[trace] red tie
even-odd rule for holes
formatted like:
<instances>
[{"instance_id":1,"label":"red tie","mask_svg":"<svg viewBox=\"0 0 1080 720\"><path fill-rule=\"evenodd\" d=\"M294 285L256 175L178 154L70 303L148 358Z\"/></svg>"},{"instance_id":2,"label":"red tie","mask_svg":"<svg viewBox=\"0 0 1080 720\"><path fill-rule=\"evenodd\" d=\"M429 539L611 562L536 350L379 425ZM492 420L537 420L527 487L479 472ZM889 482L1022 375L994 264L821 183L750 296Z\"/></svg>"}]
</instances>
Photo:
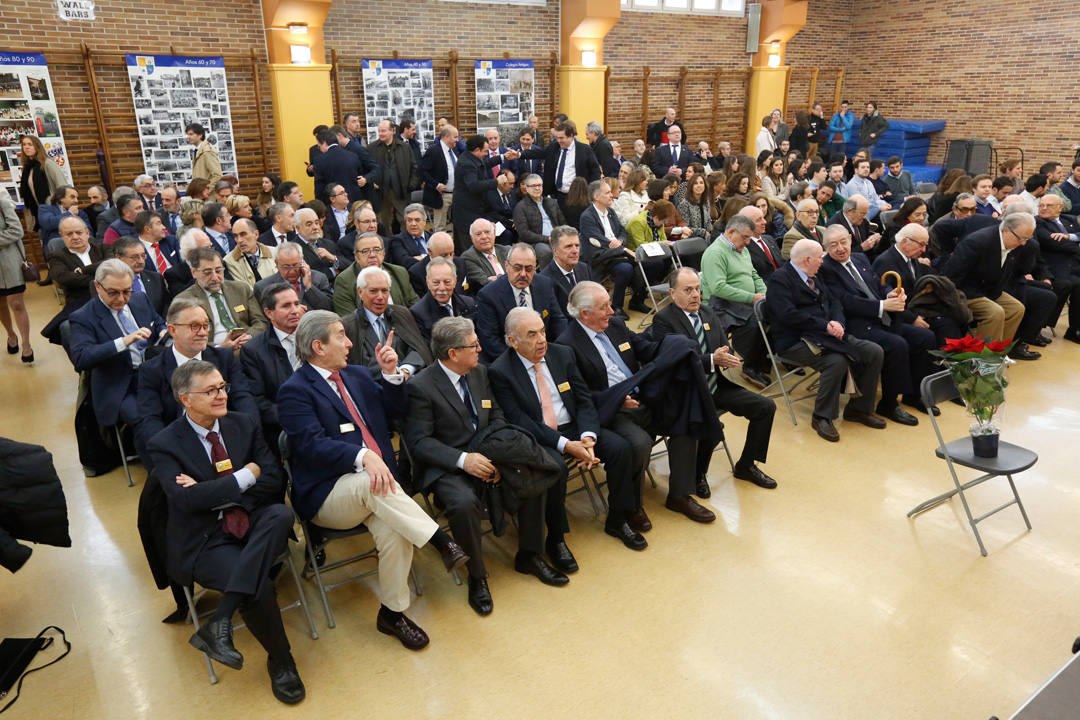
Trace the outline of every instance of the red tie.
<instances>
[{"instance_id":1,"label":"red tie","mask_svg":"<svg viewBox=\"0 0 1080 720\"><path fill-rule=\"evenodd\" d=\"M222 516L222 528L225 533L240 539L245 537L249 529L250 523L247 511L238 505L224 508ZM217 478L234 473L235 469L230 467L224 468L219 464L230 459L221 441L218 432L207 432L206 439L211 445L211 460L215 466Z\"/></svg>"},{"instance_id":2,"label":"red tie","mask_svg":"<svg viewBox=\"0 0 1080 720\"><path fill-rule=\"evenodd\" d=\"M357 409L345 388L344 384L339 372L336 371L329 374L329 379L334 382L349 413L360 430L364 445L369 450L373 452L381 458L383 457L382 453L375 439L362 419Z\"/></svg>"},{"instance_id":3,"label":"red tie","mask_svg":"<svg viewBox=\"0 0 1080 720\"><path fill-rule=\"evenodd\" d=\"M161 252L159 243L150 243L154 252L156 265L159 273L163 276L168 268L162 252Z\"/></svg>"},{"instance_id":4,"label":"red tie","mask_svg":"<svg viewBox=\"0 0 1080 720\"><path fill-rule=\"evenodd\" d=\"M296 291L298 298L302 297L301 285L299 280L298 280L294 283L294 287Z\"/></svg>"},{"instance_id":5,"label":"red tie","mask_svg":"<svg viewBox=\"0 0 1080 720\"><path fill-rule=\"evenodd\" d=\"M776 264L768 248L766 243L760 238L758 238L758 242L771 264L774 269L778 269Z\"/></svg>"},{"instance_id":6,"label":"red tie","mask_svg":"<svg viewBox=\"0 0 1080 720\"><path fill-rule=\"evenodd\" d=\"M497 178L501 166L497 165L492 168L492 172L493 178ZM489 151L489 157L497 157L497 153L494 151Z\"/></svg>"}]
</instances>

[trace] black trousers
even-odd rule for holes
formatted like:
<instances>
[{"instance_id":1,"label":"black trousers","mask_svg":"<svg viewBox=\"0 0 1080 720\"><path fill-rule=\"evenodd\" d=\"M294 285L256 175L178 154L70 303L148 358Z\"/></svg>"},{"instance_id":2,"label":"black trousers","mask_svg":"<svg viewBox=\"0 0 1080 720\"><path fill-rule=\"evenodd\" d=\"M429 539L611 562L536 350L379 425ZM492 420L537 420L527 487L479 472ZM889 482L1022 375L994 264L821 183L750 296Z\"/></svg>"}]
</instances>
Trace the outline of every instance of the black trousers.
<instances>
[{"instance_id":1,"label":"black trousers","mask_svg":"<svg viewBox=\"0 0 1080 720\"><path fill-rule=\"evenodd\" d=\"M859 338L878 344L882 349L884 354L881 375L882 405L891 410L895 406L898 395L916 393L922 380L931 370L930 356L926 353L935 347L936 339L932 330L901 323L893 330L878 326L860 330Z\"/></svg>"},{"instance_id":2,"label":"black trousers","mask_svg":"<svg viewBox=\"0 0 1080 720\"><path fill-rule=\"evenodd\" d=\"M642 507L642 483L652 452L654 437L644 429L648 419L647 412L643 407L636 410L620 410L605 430L605 448L601 450L598 437L597 454L603 461L608 482L608 501L612 514L632 512Z\"/></svg>"},{"instance_id":3,"label":"black trousers","mask_svg":"<svg viewBox=\"0 0 1080 720\"><path fill-rule=\"evenodd\" d=\"M718 410L725 410L737 416L747 418L749 422L743 449L738 462L742 467L755 462L766 462L776 406L773 400L746 389L723 378L718 378L718 386L713 395L714 404ZM707 458L702 469L702 460L699 454L699 474L703 474L708 468Z\"/></svg>"},{"instance_id":4,"label":"black trousers","mask_svg":"<svg viewBox=\"0 0 1080 720\"><path fill-rule=\"evenodd\" d=\"M1020 293L1015 296L1025 307L1024 315L1017 329L1017 339L1028 344L1038 335L1042 328L1048 325L1052 327L1065 304L1057 292L1063 290L1066 301L1069 296L1064 286L1071 286L1070 278L1066 278L1064 282L1055 280L1054 287L1043 284L1026 283L1010 288ZM1074 313L1070 308L1070 317Z\"/></svg>"},{"instance_id":5,"label":"black trousers","mask_svg":"<svg viewBox=\"0 0 1080 720\"><path fill-rule=\"evenodd\" d=\"M878 381L881 373L884 354L880 346L872 342L859 339L847 334L843 340L858 360L850 363L846 354L825 350L816 356L803 341L785 350L781 353L801 364L814 368L821 373L818 392L815 400L814 415L831 420L839 417L839 397L844 388L849 366L860 396L849 401L849 405L854 409L868 414L873 411Z\"/></svg>"},{"instance_id":6,"label":"black trousers","mask_svg":"<svg viewBox=\"0 0 1080 720\"><path fill-rule=\"evenodd\" d=\"M742 324L730 327L729 330L733 349L741 356L746 367L762 372L767 375L771 373L771 364L768 359L764 341L759 328L755 319L751 318Z\"/></svg>"},{"instance_id":7,"label":"black trousers","mask_svg":"<svg viewBox=\"0 0 1080 720\"><path fill-rule=\"evenodd\" d=\"M239 540L218 528L212 533L196 559L193 571L194 580L205 587L224 592L237 592L247 597L240 607L241 614L249 629L271 657L281 660L288 656L290 646L282 622L273 581L270 575L271 569L286 548L293 523L293 513L284 504L273 504L258 508L249 514L250 523L249 532L243 540Z\"/></svg>"}]
</instances>

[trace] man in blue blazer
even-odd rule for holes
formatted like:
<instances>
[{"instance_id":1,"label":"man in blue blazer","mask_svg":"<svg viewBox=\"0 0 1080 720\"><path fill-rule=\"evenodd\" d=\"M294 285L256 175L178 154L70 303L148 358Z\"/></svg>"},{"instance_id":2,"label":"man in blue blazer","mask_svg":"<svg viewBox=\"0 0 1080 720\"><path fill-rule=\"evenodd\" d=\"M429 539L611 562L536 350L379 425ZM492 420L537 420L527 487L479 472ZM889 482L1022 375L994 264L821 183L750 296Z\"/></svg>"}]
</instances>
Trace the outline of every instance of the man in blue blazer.
<instances>
[{"instance_id":1,"label":"man in blue blazer","mask_svg":"<svg viewBox=\"0 0 1080 720\"><path fill-rule=\"evenodd\" d=\"M503 322L508 312L515 307L527 307L536 311L544 321L548 338L554 341L566 327L566 317L560 308L551 281L547 278L536 274L536 256L532 246L520 242L512 247L507 257L506 273L484 287L477 296L477 309L476 324L485 359L490 362L506 351L503 328Z\"/></svg>"},{"instance_id":2,"label":"man in blue blazer","mask_svg":"<svg viewBox=\"0 0 1080 720\"><path fill-rule=\"evenodd\" d=\"M535 174L543 176L544 168L544 159L537 157L525 157L524 152L532 149L537 138L534 130L527 126L519 132L519 143L512 148L524 154L517 160L511 161L506 165L515 173L516 177L521 178L529 174Z\"/></svg>"},{"instance_id":3,"label":"man in blue blazer","mask_svg":"<svg viewBox=\"0 0 1080 720\"><path fill-rule=\"evenodd\" d=\"M333 183L341 184L347 191L350 203L363 199L362 189L357 183L357 178L365 174L365 169L358 155L343 148L338 142L337 134L331 128L319 132L315 138L323 152L312 160L316 197L329 205L330 200L326 193L327 186Z\"/></svg>"},{"instance_id":4,"label":"man in blue blazer","mask_svg":"<svg viewBox=\"0 0 1080 720\"><path fill-rule=\"evenodd\" d=\"M365 199L371 201L377 213L378 209L378 193L374 187L381 179L381 171L370 152L361 142L351 137L341 125L335 125L330 128L331 132L335 134L336 140L340 147L356 156L360 170L351 182L343 183L349 193L350 201Z\"/></svg>"},{"instance_id":5,"label":"man in blue blazer","mask_svg":"<svg viewBox=\"0 0 1080 720\"><path fill-rule=\"evenodd\" d=\"M682 178L688 166L693 160L693 151L686 145L682 143L682 130L680 126L674 125L668 129L668 143L659 145L654 150L652 169L657 178L662 177L670 173Z\"/></svg>"},{"instance_id":6,"label":"man in blue blazer","mask_svg":"<svg viewBox=\"0 0 1080 720\"><path fill-rule=\"evenodd\" d=\"M431 260L429 270L426 274L427 292L409 308L425 340L430 341L432 329L437 321L445 317L457 317L472 318L476 311L476 305L474 300L458 291L457 268L449 259L438 257Z\"/></svg>"},{"instance_id":7,"label":"man in blue blazer","mask_svg":"<svg viewBox=\"0 0 1080 720\"><path fill-rule=\"evenodd\" d=\"M137 379L136 370L142 364L147 346L158 339L164 330L164 322L154 311L144 294L132 294L133 272L123 261L114 258L101 262L95 274L94 286L98 295L69 316L71 332L68 351L77 372L89 371L92 402L97 420L102 426L112 426L121 421L133 425L138 418L136 395Z\"/></svg>"},{"instance_id":8,"label":"man in blue blazer","mask_svg":"<svg viewBox=\"0 0 1080 720\"><path fill-rule=\"evenodd\" d=\"M540 274L551 280L560 310L567 315L567 299L570 291L580 282L594 280L593 274L588 264L580 262L581 246L577 230L570 226L562 225L552 229L550 237L554 260L546 266Z\"/></svg>"},{"instance_id":9,"label":"man in blue blazer","mask_svg":"<svg viewBox=\"0 0 1080 720\"><path fill-rule=\"evenodd\" d=\"M260 303L271 327L244 344L238 357L249 384L262 421L264 435L271 441L271 450L277 453L277 439L281 431L277 411L277 393L282 384L292 375L294 368L299 364L295 342L295 332L300 320L306 309L301 303L293 287L283 281L266 287L260 295Z\"/></svg>"},{"instance_id":10,"label":"man in blue blazer","mask_svg":"<svg viewBox=\"0 0 1080 720\"><path fill-rule=\"evenodd\" d=\"M389 262L407 269L427 256L429 235L424 228L427 223L427 211L421 203L411 203L404 208L403 213L405 221L402 231L389 239Z\"/></svg>"},{"instance_id":11,"label":"man in blue blazer","mask_svg":"<svg viewBox=\"0 0 1080 720\"><path fill-rule=\"evenodd\" d=\"M423 185L423 204L433 211L433 222L432 226L434 231L448 231L451 227L448 222L450 206L452 206L454 185L454 172L460 150L458 148L459 141L457 128L447 124L440 130L438 141L430 145L418 164L418 169Z\"/></svg>"},{"instance_id":12,"label":"man in blue blazer","mask_svg":"<svg viewBox=\"0 0 1080 720\"><path fill-rule=\"evenodd\" d=\"M505 156L487 157L485 138L479 135L473 135L466 142L467 151L459 157L455 167L452 202L454 207L453 222L456 251L460 254L470 247L469 227L475 219L487 216L486 192L499 187L508 192L511 188L508 176L493 177L491 169L506 161L517 159L517 151L509 150Z\"/></svg>"},{"instance_id":13,"label":"man in blue blazer","mask_svg":"<svg viewBox=\"0 0 1080 720\"><path fill-rule=\"evenodd\" d=\"M407 411L407 396L391 341L375 347L381 378L376 382L367 368L346 365L351 345L340 317L333 312L317 310L305 313L296 330L296 346L302 364L278 391L278 418L288 437L292 482L292 502L298 514L316 525L333 529L349 529L363 522L371 533L378 553L381 606L377 620L378 631L397 637L408 649L419 650L429 643L427 634L403 614L410 604L408 577L412 564L413 546L420 547L431 541L439 550L448 571L465 563L468 557L400 487L400 473L391 443L389 419L403 419Z\"/></svg>"}]
</instances>

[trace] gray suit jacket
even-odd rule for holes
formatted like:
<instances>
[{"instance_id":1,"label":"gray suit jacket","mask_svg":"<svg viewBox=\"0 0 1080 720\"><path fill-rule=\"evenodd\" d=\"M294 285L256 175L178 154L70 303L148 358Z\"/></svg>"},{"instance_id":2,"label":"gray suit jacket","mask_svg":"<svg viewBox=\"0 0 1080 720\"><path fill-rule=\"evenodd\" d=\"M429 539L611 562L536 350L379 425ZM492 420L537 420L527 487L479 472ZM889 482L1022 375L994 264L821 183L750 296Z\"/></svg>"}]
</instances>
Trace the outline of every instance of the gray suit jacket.
<instances>
[{"instance_id":1,"label":"gray suit jacket","mask_svg":"<svg viewBox=\"0 0 1080 720\"><path fill-rule=\"evenodd\" d=\"M309 309L334 310L333 293L330 287L329 281L324 273L312 269L311 274L312 281L310 288L303 288L302 282L300 301ZM282 282L288 284L279 272L275 273L256 282L254 286L256 297L261 301L262 292L270 285Z\"/></svg>"},{"instance_id":2,"label":"gray suit jacket","mask_svg":"<svg viewBox=\"0 0 1080 720\"><path fill-rule=\"evenodd\" d=\"M388 305L384 316L388 319L389 328L394 334L393 348L398 353L398 365L411 365L418 370L432 363L433 357L427 343L424 339L415 320L407 307L396 305ZM375 350L380 341L374 329L369 323L366 313L362 306L350 314L341 318L346 335L353 344L348 356L348 364L366 366L371 370L376 380L381 379L381 373L375 354Z\"/></svg>"},{"instance_id":3,"label":"gray suit jacket","mask_svg":"<svg viewBox=\"0 0 1080 720\"><path fill-rule=\"evenodd\" d=\"M253 336L264 332L267 326L267 321L251 287L240 281L224 280L222 291L225 303L237 326ZM209 299L205 291L196 282L176 297L190 297L199 303L205 311L210 322L209 335L212 342L215 332L214 322Z\"/></svg>"},{"instance_id":4,"label":"gray suit jacket","mask_svg":"<svg viewBox=\"0 0 1080 720\"><path fill-rule=\"evenodd\" d=\"M489 277L495 274L494 268L486 257L477 251L475 247L470 247L462 253L461 258L465 261L470 293L476 293L489 282ZM504 265L504 273L508 249L504 246L496 244L492 249L500 263Z\"/></svg>"}]
</instances>

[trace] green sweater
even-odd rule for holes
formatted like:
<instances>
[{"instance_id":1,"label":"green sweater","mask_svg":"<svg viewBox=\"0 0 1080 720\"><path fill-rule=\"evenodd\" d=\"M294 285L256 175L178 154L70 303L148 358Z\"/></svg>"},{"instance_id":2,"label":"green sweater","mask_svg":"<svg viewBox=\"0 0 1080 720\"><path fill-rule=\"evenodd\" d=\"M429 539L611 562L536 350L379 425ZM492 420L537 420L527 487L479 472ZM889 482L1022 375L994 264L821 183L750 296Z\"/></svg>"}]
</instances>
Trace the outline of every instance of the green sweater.
<instances>
[{"instance_id":1,"label":"green sweater","mask_svg":"<svg viewBox=\"0 0 1080 720\"><path fill-rule=\"evenodd\" d=\"M738 253L723 236L719 236L705 251L701 260L702 298L707 301L714 296L733 302L751 304L756 293L766 293L766 286L753 267L749 249L745 248Z\"/></svg>"}]
</instances>

